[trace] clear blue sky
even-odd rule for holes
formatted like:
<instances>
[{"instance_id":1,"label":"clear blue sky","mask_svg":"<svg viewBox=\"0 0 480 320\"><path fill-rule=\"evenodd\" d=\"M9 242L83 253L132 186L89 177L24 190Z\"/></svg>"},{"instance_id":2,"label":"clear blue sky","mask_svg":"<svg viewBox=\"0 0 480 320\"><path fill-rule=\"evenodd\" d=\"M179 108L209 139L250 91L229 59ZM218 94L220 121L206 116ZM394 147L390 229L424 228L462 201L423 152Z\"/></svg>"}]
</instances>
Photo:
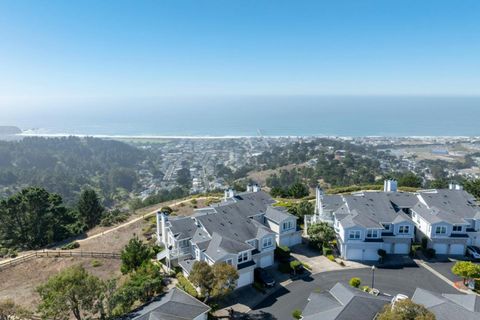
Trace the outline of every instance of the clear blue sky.
<instances>
[{"instance_id":1,"label":"clear blue sky","mask_svg":"<svg viewBox=\"0 0 480 320\"><path fill-rule=\"evenodd\" d=\"M274 95L278 94L377 95L480 95L480 0L418 0L284 1L241 0L143 1L139 0L83 1L1 0L0 5L0 98L4 106L16 102L85 99L190 95Z\"/></svg>"}]
</instances>

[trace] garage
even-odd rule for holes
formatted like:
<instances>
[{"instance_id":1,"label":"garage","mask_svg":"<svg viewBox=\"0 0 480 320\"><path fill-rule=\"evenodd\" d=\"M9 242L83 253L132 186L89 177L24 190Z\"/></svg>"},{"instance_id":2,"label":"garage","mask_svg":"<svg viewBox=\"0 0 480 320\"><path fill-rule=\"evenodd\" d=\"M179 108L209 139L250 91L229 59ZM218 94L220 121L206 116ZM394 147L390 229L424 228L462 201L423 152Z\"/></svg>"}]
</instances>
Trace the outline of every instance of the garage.
<instances>
[{"instance_id":1,"label":"garage","mask_svg":"<svg viewBox=\"0 0 480 320\"><path fill-rule=\"evenodd\" d=\"M462 244L451 244L450 246L450 250L449 254L452 255L464 255L465 253L465 246Z\"/></svg>"},{"instance_id":2,"label":"garage","mask_svg":"<svg viewBox=\"0 0 480 320\"><path fill-rule=\"evenodd\" d=\"M378 260L379 257L377 253L377 249L352 249L348 248L347 251L347 255L346 259L349 260L355 260L359 261L368 260Z\"/></svg>"},{"instance_id":3,"label":"garage","mask_svg":"<svg viewBox=\"0 0 480 320\"><path fill-rule=\"evenodd\" d=\"M268 255L263 257L261 257L259 265L261 268L265 268L270 266L273 265L273 254Z\"/></svg>"},{"instance_id":4,"label":"garage","mask_svg":"<svg viewBox=\"0 0 480 320\"><path fill-rule=\"evenodd\" d=\"M280 245L282 246L286 246L290 247L301 243L302 242L301 235L299 234L292 234L294 235L282 236L280 240Z\"/></svg>"},{"instance_id":5,"label":"garage","mask_svg":"<svg viewBox=\"0 0 480 320\"><path fill-rule=\"evenodd\" d=\"M253 283L253 270L251 270L249 271L244 273L240 273L237 282L237 288L245 286L250 284Z\"/></svg>"},{"instance_id":6,"label":"garage","mask_svg":"<svg viewBox=\"0 0 480 320\"><path fill-rule=\"evenodd\" d=\"M408 254L410 250L409 245L410 244L404 243L396 243L394 246L394 254Z\"/></svg>"},{"instance_id":7,"label":"garage","mask_svg":"<svg viewBox=\"0 0 480 320\"><path fill-rule=\"evenodd\" d=\"M436 254L447 254L448 252L448 246L447 244L437 243L435 245L434 243L433 249L435 250Z\"/></svg>"}]
</instances>

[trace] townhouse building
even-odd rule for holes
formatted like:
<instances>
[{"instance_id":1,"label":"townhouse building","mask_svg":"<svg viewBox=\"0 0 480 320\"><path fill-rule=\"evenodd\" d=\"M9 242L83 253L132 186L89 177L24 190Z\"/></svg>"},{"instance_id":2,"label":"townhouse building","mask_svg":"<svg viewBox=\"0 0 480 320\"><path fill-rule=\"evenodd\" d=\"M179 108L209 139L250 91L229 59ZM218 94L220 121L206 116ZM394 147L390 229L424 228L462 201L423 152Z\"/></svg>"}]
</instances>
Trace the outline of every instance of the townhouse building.
<instances>
[{"instance_id":1,"label":"townhouse building","mask_svg":"<svg viewBox=\"0 0 480 320\"><path fill-rule=\"evenodd\" d=\"M227 263L235 267L239 274L237 288L253 283L253 272L255 268L266 268L274 264L274 250L277 244L291 246L301 242L301 231L297 228L296 217L280 208L273 206L275 201L267 194L256 187L250 188L244 193L237 194L232 190L226 190L224 201L206 208L196 210L192 217L170 217L165 213L161 212L157 213L157 237L165 248L156 258L165 259L169 267L177 266L181 267L184 274L188 276L195 261L205 261L211 265L218 263Z\"/></svg>"}]
</instances>

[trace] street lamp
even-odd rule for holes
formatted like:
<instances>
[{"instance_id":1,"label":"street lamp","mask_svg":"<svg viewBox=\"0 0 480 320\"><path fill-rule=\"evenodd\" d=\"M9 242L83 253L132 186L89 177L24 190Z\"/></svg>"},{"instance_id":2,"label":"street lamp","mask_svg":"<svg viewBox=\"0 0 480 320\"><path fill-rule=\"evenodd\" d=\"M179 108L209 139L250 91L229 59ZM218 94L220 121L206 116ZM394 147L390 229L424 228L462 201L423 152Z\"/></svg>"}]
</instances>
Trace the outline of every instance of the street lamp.
<instances>
[{"instance_id":1,"label":"street lamp","mask_svg":"<svg viewBox=\"0 0 480 320\"><path fill-rule=\"evenodd\" d=\"M373 264L371 268L372 272L372 284L371 288L374 289L374 283L375 269L376 269L374 265Z\"/></svg>"}]
</instances>

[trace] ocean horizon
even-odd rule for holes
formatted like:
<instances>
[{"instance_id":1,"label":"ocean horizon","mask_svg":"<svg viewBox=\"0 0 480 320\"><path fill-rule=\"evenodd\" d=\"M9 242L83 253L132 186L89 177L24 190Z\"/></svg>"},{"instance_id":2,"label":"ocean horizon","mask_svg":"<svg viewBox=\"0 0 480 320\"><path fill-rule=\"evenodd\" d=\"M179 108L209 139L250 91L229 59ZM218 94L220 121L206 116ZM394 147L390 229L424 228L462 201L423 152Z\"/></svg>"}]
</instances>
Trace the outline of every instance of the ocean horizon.
<instances>
[{"instance_id":1,"label":"ocean horizon","mask_svg":"<svg viewBox=\"0 0 480 320\"><path fill-rule=\"evenodd\" d=\"M299 97L257 97L178 99L170 99L134 102L130 101L75 104L75 108L63 104L35 109L21 108L5 113L0 120L0 125L12 125L20 127L26 135L58 136L71 135L106 137L196 138L227 138L265 136L275 137L298 136L343 136L347 137L368 136L480 136L480 97Z\"/></svg>"}]
</instances>

